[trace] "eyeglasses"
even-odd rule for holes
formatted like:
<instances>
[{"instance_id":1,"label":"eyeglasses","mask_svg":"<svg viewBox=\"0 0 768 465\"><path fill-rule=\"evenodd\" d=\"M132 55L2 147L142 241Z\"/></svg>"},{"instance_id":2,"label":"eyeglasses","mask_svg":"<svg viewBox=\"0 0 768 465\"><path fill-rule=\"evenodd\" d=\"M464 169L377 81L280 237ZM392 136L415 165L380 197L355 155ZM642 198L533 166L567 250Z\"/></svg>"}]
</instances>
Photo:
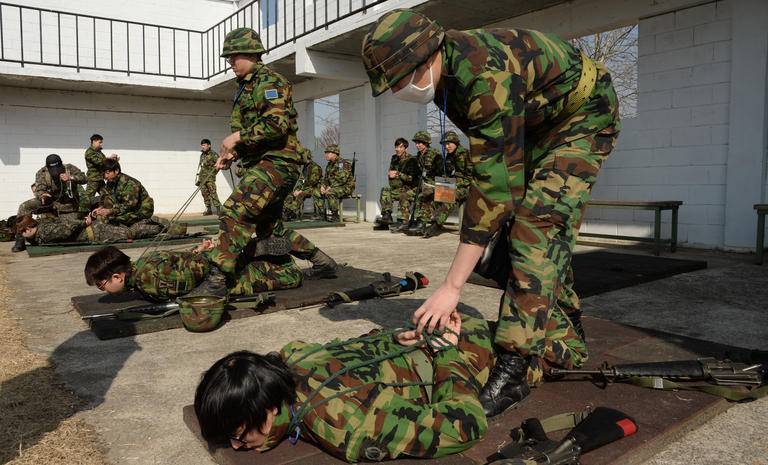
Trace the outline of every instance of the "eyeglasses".
<instances>
[{"instance_id":1,"label":"eyeglasses","mask_svg":"<svg viewBox=\"0 0 768 465\"><path fill-rule=\"evenodd\" d=\"M247 432L247 428L244 428L242 432L239 435L235 436L233 435L229 437L229 440L233 442L239 447L247 447L247 443L246 442L243 438Z\"/></svg>"},{"instance_id":2,"label":"eyeglasses","mask_svg":"<svg viewBox=\"0 0 768 465\"><path fill-rule=\"evenodd\" d=\"M112 278L110 276L110 278L100 282L96 284L97 289L101 290L99 291L103 291L105 290L105 286L110 282L111 282Z\"/></svg>"},{"instance_id":3,"label":"eyeglasses","mask_svg":"<svg viewBox=\"0 0 768 465\"><path fill-rule=\"evenodd\" d=\"M226 62L230 65L233 65L235 60L239 55L237 54L233 55L232 55L226 58Z\"/></svg>"}]
</instances>

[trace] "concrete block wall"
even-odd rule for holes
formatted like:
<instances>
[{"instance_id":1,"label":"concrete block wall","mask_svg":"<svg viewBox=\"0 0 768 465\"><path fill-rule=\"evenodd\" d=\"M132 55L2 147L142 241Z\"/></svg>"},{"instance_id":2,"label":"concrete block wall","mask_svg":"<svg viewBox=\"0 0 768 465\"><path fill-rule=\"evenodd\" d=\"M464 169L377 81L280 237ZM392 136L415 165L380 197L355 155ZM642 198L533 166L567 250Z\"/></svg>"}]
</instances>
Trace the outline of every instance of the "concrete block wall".
<instances>
[{"instance_id":1,"label":"concrete block wall","mask_svg":"<svg viewBox=\"0 0 768 465\"><path fill-rule=\"evenodd\" d=\"M216 148L229 133L230 102L205 100L194 101L109 94L85 93L0 87L0 169L0 218L15 214L19 203L31 197L30 185L37 170L42 167L46 156L51 153L58 153L66 163L72 163L85 171L84 152L91 134L98 133L105 137L105 154L120 154L123 171L141 181L155 201L155 212L174 214L195 188L194 181L199 159L199 141L203 138L210 138ZM224 201L231 192L231 182L227 172L217 176L219 199ZM202 198L199 193L187 211L203 211Z\"/></svg>"},{"instance_id":2,"label":"concrete block wall","mask_svg":"<svg viewBox=\"0 0 768 465\"><path fill-rule=\"evenodd\" d=\"M685 202L680 211L679 240L692 246L722 247L724 242L726 191L726 172L728 157L731 78L731 0L709 3L640 20L639 26L638 91L638 116L624 121L617 147L603 168L593 193L593 198L611 200L681 200ZM653 216L649 212L600 209L589 209L582 231L628 235L651 235ZM669 234L669 217L664 214L663 234Z\"/></svg>"}]
</instances>

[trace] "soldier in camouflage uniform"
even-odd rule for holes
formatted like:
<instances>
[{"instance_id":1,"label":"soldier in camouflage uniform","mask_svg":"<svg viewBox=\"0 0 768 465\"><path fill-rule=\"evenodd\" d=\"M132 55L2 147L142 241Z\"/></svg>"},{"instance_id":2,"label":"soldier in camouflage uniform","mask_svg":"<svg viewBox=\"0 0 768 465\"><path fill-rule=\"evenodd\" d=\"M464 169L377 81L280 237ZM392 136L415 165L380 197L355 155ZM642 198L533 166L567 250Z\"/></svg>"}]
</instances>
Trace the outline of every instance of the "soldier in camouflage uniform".
<instances>
[{"instance_id":1,"label":"soldier in camouflage uniform","mask_svg":"<svg viewBox=\"0 0 768 465\"><path fill-rule=\"evenodd\" d=\"M410 206L415 196L421 174L417 159L407 152L408 141L402 138L398 138L394 145L396 153L391 156L388 172L388 186L382 188L379 200L382 212L381 223L387 226L394 222L392 215L394 200L398 202L401 222L407 222L410 214Z\"/></svg>"},{"instance_id":2,"label":"soldier in camouflage uniform","mask_svg":"<svg viewBox=\"0 0 768 465\"><path fill-rule=\"evenodd\" d=\"M38 221L33 219L29 214L19 217L16 227L20 234L33 245L80 242L85 243L101 243L124 242L135 239L143 239L158 236L168 225L167 221L154 217L150 220L143 220L128 226L91 221L90 216L83 219L66 216Z\"/></svg>"},{"instance_id":3,"label":"soldier in camouflage uniform","mask_svg":"<svg viewBox=\"0 0 768 465\"><path fill-rule=\"evenodd\" d=\"M351 164L349 161L340 157L340 150L338 145L328 145L325 149L325 156L327 163L324 176L319 187L314 190L313 195L315 212L320 212L325 217L325 205L326 201L331 214L327 220L333 222L339 222L340 218L339 213L341 200L350 196L354 192L355 186L355 180Z\"/></svg>"},{"instance_id":4,"label":"soldier in camouflage uniform","mask_svg":"<svg viewBox=\"0 0 768 465\"><path fill-rule=\"evenodd\" d=\"M456 334L446 334L446 351L414 347L420 335L413 331L376 333L346 341L335 340L325 345L295 341L284 346L280 352L261 355L246 351L232 353L218 361L205 373L197 389L194 404L203 437L214 443L229 443L232 448L266 451L276 446L287 437L294 444L301 436L337 458L352 463L406 458L437 458L467 450L482 439L487 429L487 421L477 396L493 364L491 333L486 321L460 315L454 311L447 326Z\"/></svg>"},{"instance_id":5,"label":"soldier in camouflage uniform","mask_svg":"<svg viewBox=\"0 0 768 465\"><path fill-rule=\"evenodd\" d=\"M86 263L85 274L87 283L111 294L117 294L128 291L136 290L149 300L159 302L168 302L187 294L198 286L211 273L209 261L201 254L193 252L167 251L155 251L145 254L137 262L132 262L129 257L115 247L109 246L92 254ZM295 288L300 286L302 281L302 273L290 256L285 255L277 257L261 257L250 260L235 279L227 282L228 294L235 296L245 296L267 291Z\"/></svg>"},{"instance_id":6,"label":"soldier in camouflage uniform","mask_svg":"<svg viewBox=\"0 0 768 465\"><path fill-rule=\"evenodd\" d=\"M121 172L120 164L115 159L107 159L104 163L104 175L105 183L100 192L101 206L91 212L91 216L95 217L98 221L129 226L142 220L150 219L154 211L154 202L142 184L136 179Z\"/></svg>"},{"instance_id":7,"label":"soldier in camouflage uniform","mask_svg":"<svg viewBox=\"0 0 768 465\"><path fill-rule=\"evenodd\" d=\"M291 221L299 219L302 214L305 199L311 196L314 191L318 189L323 177L323 171L321 167L311 159L302 168L300 176L291 194L287 198L284 205L283 219L287 221ZM316 210L315 215L320 214Z\"/></svg>"},{"instance_id":8,"label":"soldier in camouflage uniform","mask_svg":"<svg viewBox=\"0 0 768 465\"><path fill-rule=\"evenodd\" d=\"M446 166L443 162L442 154L431 147L431 137L427 131L419 131L414 134L413 139L417 149L416 157L418 160L421 171L421 184L416 201L416 206L414 216L414 223L409 225L407 229L401 231L408 235L424 235L427 225L430 221L434 213L434 190L435 176L445 176ZM452 171L452 166L447 166L448 172Z\"/></svg>"},{"instance_id":9,"label":"soldier in camouflage uniform","mask_svg":"<svg viewBox=\"0 0 768 465\"><path fill-rule=\"evenodd\" d=\"M296 257L310 260L314 266L305 272L308 278L334 277L338 266L335 262L300 234L284 227L281 220L284 201L296 184L301 166L309 160L309 152L302 147L297 137L297 114L292 101L292 86L284 77L267 67L260 59L265 50L257 33L249 28L238 28L228 33L224 41L221 56L227 59L237 79L238 89L234 97L231 119L231 134L223 140L216 169L228 169L236 159L242 171L242 177L220 211L220 229L217 247L204 253L212 265L211 278L202 283L200 293L222 288L218 282L222 273L232 280L237 278L244 266L241 255L253 236L268 237L274 234L289 238L295 247L291 253Z\"/></svg>"},{"instance_id":10,"label":"soldier in camouflage uniform","mask_svg":"<svg viewBox=\"0 0 768 465\"><path fill-rule=\"evenodd\" d=\"M447 219L451 211L458 205L464 202L468 197L472 176L471 162L468 150L462 146L458 135L453 131L447 131L441 142L444 146L446 155L447 165L453 167L453 171L448 176L455 179L456 185L456 202L451 203L443 202L434 202L434 210L430 225L425 229L424 238L434 237L440 234Z\"/></svg>"},{"instance_id":11,"label":"soldier in camouflage uniform","mask_svg":"<svg viewBox=\"0 0 768 465\"><path fill-rule=\"evenodd\" d=\"M104 170L103 163L107 158L111 158L119 161L119 156L111 153L110 157L105 156L102 151L103 147L103 137L98 134L93 134L90 139L90 145L85 152L85 158L87 170L87 187L84 194L83 203L85 209L87 210L96 205L95 195L100 192L104 184Z\"/></svg>"},{"instance_id":12,"label":"soldier in camouflage uniform","mask_svg":"<svg viewBox=\"0 0 768 465\"><path fill-rule=\"evenodd\" d=\"M495 342L503 351L480 397L487 414L494 415L515 404L530 386L540 383L549 366L580 367L587 358L587 346L570 321L580 314L578 300L569 280L572 253L584 210L600 167L612 150L620 128L617 100L609 73L571 45L556 36L524 29L446 30L424 16L408 10L395 10L383 15L371 29L363 43L364 60L375 96L391 89L398 98L423 103L433 100L469 138L474 177L465 207L459 247L446 280L413 316L420 326L439 327L458 302L462 288L486 246L505 223L511 224L508 239L511 269L501 306Z\"/></svg>"},{"instance_id":13,"label":"soldier in camouflage uniform","mask_svg":"<svg viewBox=\"0 0 768 465\"><path fill-rule=\"evenodd\" d=\"M221 208L221 204L218 198L216 188L216 178L217 170L215 166L219 154L211 149L211 143L209 139L203 139L201 142L201 152L196 179L195 185L199 187L201 192L206 209L203 216L218 214Z\"/></svg>"}]
</instances>

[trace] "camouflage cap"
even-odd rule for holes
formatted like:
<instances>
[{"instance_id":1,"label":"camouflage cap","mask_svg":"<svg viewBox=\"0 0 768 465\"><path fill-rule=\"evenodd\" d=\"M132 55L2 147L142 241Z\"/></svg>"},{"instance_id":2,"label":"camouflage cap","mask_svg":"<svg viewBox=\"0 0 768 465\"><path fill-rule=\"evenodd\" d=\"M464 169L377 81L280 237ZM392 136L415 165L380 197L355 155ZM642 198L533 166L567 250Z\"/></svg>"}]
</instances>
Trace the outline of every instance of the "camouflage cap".
<instances>
[{"instance_id":1,"label":"camouflage cap","mask_svg":"<svg viewBox=\"0 0 768 465\"><path fill-rule=\"evenodd\" d=\"M441 145L449 142L453 143L457 145L460 145L460 140L458 135L453 131L447 131L441 141Z\"/></svg>"},{"instance_id":2,"label":"camouflage cap","mask_svg":"<svg viewBox=\"0 0 768 465\"><path fill-rule=\"evenodd\" d=\"M414 135L412 139L414 142L421 142L428 145L432 143L431 137L427 131L419 131L414 134Z\"/></svg>"},{"instance_id":3,"label":"camouflage cap","mask_svg":"<svg viewBox=\"0 0 768 465\"><path fill-rule=\"evenodd\" d=\"M445 35L443 28L437 23L414 11L397 9L385 14L370 28L363 41L362 50L363 61L370 80L373 96L375 97L383 93L428 60L441 45Z\"/></svg>"},{"instance_id":4,"label":"camouflage cap","mask_svg":"<svg viewBox=\"0 0 768 465\"><path fill-rule=\"evenodd\" d=\"M243 27L232 30L226 35L223 46L221 57L225 57L237 54L260 54L266 52L258 33L252 29Z\"/></svg>"},{"instance_id":5,"label":"camouflage cap","mask_svg":"<svg viewBox=\"0 0 768 465\"><path fill-rule=\"evenodd\" d=\"M340 150L338 145L327 145L325 148L324 152L327 153L329 152L334 153L338 155L340 154Z\"/></svg>"}]
</instances>

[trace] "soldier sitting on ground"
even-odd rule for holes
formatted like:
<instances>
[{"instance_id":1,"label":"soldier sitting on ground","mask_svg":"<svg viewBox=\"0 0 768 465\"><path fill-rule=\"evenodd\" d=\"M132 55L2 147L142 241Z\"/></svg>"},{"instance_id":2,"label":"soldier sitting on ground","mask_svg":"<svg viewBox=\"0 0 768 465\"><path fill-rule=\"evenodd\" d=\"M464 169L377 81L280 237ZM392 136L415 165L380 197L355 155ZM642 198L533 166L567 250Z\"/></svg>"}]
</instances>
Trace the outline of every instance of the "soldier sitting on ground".
<instances>
[{"instance_id":1,"label":"soldier sitting on ground","mask_svg":"<svg viewBox=\"0 0 768 465\"><path fill-rule=\"evenodd\" d=\"M168 221L155 217L149 220L142 220L130 226L119 225L93 221L90 215L83 219L76 218L69 216L40 220L33 219L31 215L23 215L16 220L16 232L33 245L80 242L85 243L100 243L123 242L136 239L142 239L154 237L164 231L168 225Z\"/></svg>"},{"instance_id":2,"label":"soldier sitting on ground","mask_svg":"<svg viewBox=\"0 0 768 465\"><path fill-rule=\"evenodd\" d=\"M51 154L46 159L46 166L37 171L32 189L35 197L22 203L18 209L17 218L35 213L50 213L55 216L69 215L78 218L82 216L80 209L80 202L82 194L82 189L81 185L86 183L86 175L75 166L71 164L63 164L58 154ZM12 252L19 252L25 250L25 242L22 236L16 235Z\"/></svg>"},{"instance_id":3,"label":"soldier sitting on ground","mask_svg":"<svg viewBox=\"0 0 768 465\"><path fill-rule=\"evenodd\" d=\"M142 220L151 218L154 211L154 202L142 184L136 179L121 172L119 161L112 159L108 159L103 162L105 183L100 193L101 205L90 213L99 221L129 226Z\"/></svg>"},{"instance_id":4,"label":"soldier sitting on ground","mask_svg":"<svg viewBox=\"0 0 768 465\"><path fill-rule=\"evenodd\" d=\"M301 171L300 176L296 184L292 193L286 199L283 212L283 219L287 221L291 221L299 219L302 213L305 199L311 196L313 191L318 190L323 176L322 168L310 158ZM315 211L315 217L321 212Z\"/></svg>"},{"instance_id":5,"label":"soldier sitting on ground","mask_svg":"<svg viewBox=\"0 0 768 465\"><path fill-rule=\"evenodd\" d=\"M84 270L86 282L109 294L117 294L135 289L150 301L167 302L184 295L194 295L191 291L204 281L210 272L211 265L200 251L213 247L209 240L193 252L169 251L156 251L148 253L135 262L114 246L108 246L96 252L89 257ZM244 266L235 280L226 284L225 294L246 296L261 292L295 288L302 284L302 273L288 253L290 246L284 238L271 238L266 241L277 241L286 244L267 244L263 247L257 245L251 259Z\"/></svg>"},{"instance_id":6,"label":"soldier sitting on ground","mask_svg":"<svg viewBox=\"0 0 768 465\"><path fill-rule=\"evenodd\" d=\"M325 209L324 201L326 201L331 214L327 220L333 222L340 222L339 212L341 200L349 196L354 192L355 186L355 180L351 165L349 161L340 157L340 150L338 145L328 145L325 149L325 157L328 162L326 166L325 175L319 187L313 194L315 205L315 211L324 214L326 210Z\"/></svg>"},{"instance_id":7,"label":"soldier sitting on ground","mask_svg":"<svg viewBox=\"0 0 768 465\"><path fill-rule=\"evenodd\" d=\"M400 221L407 221L410 215L410 206L414 198L420 178L420 171L417 159L408 153L407 149L409 144L405 138L399 138L394 142L395 153L391 158L387 175L389 185L382 188L380 195L380 203L382 215L374 229L386 230L394 221L392 216L394 200L398 201L400 216Z\"/></svg>"},{"instance_id":8,"label":"soldier sitting on ground","mask_svg":"<svg viewBox=\"0 0 768 465\"><path fill-rule=\"evenodd\" d=\"M221 204L218 198L216 188L216 176L218 171L215 165L219 155L211 149L211 143L209 139L202 139L200 144L201 152L195 184L199 187L203 198L206 209L203 216L218 214L221 208Z\"/></svg>"},{"instance_id":9,"label":"soldier sitting on ground","mask_svg":"<svg viewBox=\"0 0 768 465\"><path fill-rule=\"evenodd\" d=\"M194 406L203 437L213 443L227 443L234 449L254 449L262 453L276 446L286 437L293 444L302 436L339 459L351 462L374 461L411 457L432 458L463 452L481 440L487 429L487 420L477 396L493 364L491 332L486 321L461 315L454 310L442 336L437 338L411 330L380 333L324 345L293 341L279 351L261 355L246 351L234 352L219 360L204 374L196 392Z\"/></svg>"}]
</instances>

